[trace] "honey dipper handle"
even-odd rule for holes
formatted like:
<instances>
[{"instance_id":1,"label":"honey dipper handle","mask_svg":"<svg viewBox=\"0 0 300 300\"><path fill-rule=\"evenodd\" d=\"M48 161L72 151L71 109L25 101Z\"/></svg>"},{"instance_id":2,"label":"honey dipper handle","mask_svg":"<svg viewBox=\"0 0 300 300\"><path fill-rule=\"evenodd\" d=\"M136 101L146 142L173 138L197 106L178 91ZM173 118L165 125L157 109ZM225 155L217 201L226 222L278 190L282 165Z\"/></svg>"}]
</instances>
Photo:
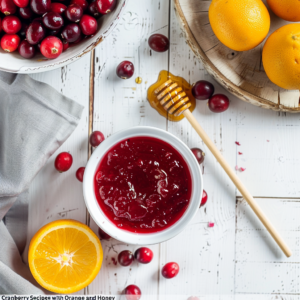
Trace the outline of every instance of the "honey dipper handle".
<instances>
[{"instance_id":1,"label":"honey dipper handle","mask_svg":"<svg viewBox=\"0 0 300 300\"><path fill-rule=\"evenodd\" d=\"M265 214L244 185L238 177L234 171L229 165L215 145L211 140L203 129L199 124L188 108L183 113L192 126L209 149L223 168L249 205L271 235L281 249L287 257L291 257L292 253L288 246Z\"/></svg>"}]
</instances>

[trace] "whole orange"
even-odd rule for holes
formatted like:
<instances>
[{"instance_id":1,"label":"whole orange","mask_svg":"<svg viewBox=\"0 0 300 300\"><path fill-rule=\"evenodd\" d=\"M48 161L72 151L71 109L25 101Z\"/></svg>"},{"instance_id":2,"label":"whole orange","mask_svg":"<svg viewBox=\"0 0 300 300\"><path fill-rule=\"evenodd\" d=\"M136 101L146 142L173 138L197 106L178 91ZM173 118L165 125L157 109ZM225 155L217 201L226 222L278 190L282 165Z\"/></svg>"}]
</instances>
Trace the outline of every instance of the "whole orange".
<instances>
[{"instance_id":1,"label":"whole orange","mask_svg":"<svg viewBox=\"0 0 300 300\"><path fill-rule=\"evenodd\" d=\"M270 15L264 3L260 0L212 0L209 10L209 20L214 33L223 44L231 49L238 51L244 51L252 49L259 45L264 40L268 33L270 28Z\"/></svg>"},{"instance_id":2,"label":"whole orange","mask_svg":"<svg viewBox=\"0 0 300 300\"><path fill-rule=\"evenodd\" d=\"M295 23L293 24L289 24L282 27L275 31L267 40L263 48L262 59L264 68L267 75L271 81L280 87L293 90L300 89L300 23Z\"/></svg>"},{"instance_id":3,"label":"whole orange","mask_svg":"<svg viewBox=\"0 0 300 300\"><path fill-rule=\"evenodd\" d=\"M267 0L267 3L273 12L279 17L283 19L288 21L295 22L300 21L300 1L298 0Z\"/></svg>"}]
</instances>

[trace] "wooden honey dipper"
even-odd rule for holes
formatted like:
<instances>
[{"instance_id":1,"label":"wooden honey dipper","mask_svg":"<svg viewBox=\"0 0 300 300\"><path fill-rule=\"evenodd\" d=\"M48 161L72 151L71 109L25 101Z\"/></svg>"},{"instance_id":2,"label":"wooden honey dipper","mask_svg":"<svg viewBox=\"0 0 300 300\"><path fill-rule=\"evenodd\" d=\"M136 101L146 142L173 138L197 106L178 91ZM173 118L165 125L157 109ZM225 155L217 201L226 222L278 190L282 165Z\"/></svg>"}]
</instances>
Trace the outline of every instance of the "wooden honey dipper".
<instances>
[{"instance_id":1,"label":"wooden honey dipper","mask_svg":"<svg viewBox=\"0 0 300 300\"><path fill-rule=\"evenodd\" d=\"M154 93L161 106L170 114L172 114L177 117L183 114L215 157L247 202L281 249L288 258L292 255L291 251L283 239L267 217L258 204L241 181L233 170L229 165L220 152L197 121L189 109L192 104L189 98L181 86L171 79L168 79L154 90ZM174 75L167 77L169 78L173 76Z\"/></svg>"}]
</instances>

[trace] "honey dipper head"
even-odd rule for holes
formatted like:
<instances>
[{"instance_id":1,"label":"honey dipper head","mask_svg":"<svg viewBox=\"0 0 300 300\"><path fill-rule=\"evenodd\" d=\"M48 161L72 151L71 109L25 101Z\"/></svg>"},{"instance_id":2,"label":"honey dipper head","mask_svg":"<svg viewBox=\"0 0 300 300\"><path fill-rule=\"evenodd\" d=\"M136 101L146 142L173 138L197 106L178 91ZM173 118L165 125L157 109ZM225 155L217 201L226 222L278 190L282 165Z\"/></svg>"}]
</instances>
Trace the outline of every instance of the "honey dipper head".
<instances>
[{"instance_id":1,"label":"honey dipper head","mask_svg":"<svg viewBox=\"0 0 300 300\"><path fill-rule=\"evenodd\" d=\"M195 109L196 101L192 93L192 86L184 78L174 75L168 71L163 70L159 73L158 80L149 87L147 93L147 97L150 104L157 112L171 121L179 121L184 118L184 114L181 114L188 108L191 112Z\"/></svg>"},{"instance_id":2,"label":"honey dipper head","mask_svg":"<svg viewBox=\"0 0 300 300\"><path fill-rule=\"evenodd\" d=\"M183 90L177 83L170 79L169 79L159 86L154 92L157 97L157 99L160 103L163 108L170 114L174 115L175 116L180 116L185 110L191 108L192 104L189 98L185 92Z\"/></svg>"}]
</instances>

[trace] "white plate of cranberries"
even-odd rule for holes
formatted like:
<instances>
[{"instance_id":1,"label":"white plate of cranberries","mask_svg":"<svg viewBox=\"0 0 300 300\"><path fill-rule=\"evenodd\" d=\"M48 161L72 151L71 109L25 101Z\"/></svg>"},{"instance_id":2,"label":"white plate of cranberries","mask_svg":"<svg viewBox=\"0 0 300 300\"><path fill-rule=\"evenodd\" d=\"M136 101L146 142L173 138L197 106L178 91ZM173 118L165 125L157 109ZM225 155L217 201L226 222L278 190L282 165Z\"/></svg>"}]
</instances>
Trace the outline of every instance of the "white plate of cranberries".
<instances>
[{"instance_id":1,"label":"white plate of cranberries","mask_svg":"<svg viewBox=\"0 0 300 300\"><path fill-rule=\"evenodd\" d=\"M33 73L51 70L65 65L78 59L98 45L110 32L114 28L118 21L123 10L127 0L0 0L0 70L9 72L20 73Z\"/></svg>"}]
</instances>

